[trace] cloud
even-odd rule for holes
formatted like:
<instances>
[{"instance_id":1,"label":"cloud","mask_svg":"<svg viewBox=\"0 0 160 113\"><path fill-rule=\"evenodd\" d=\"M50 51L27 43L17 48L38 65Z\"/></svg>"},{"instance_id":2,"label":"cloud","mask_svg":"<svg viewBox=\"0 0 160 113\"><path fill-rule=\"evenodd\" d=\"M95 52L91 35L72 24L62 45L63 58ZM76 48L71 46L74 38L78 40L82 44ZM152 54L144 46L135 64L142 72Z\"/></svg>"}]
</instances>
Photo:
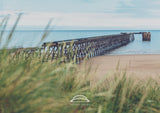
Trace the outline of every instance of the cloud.
<instances>
[{"instance_id":1,"label":"cloud","mask_svg":"<svg viewBox=\"0 0 160 113\"><path fill-rule=\"evenodd\" d=\"M160 18L134 18L133 19L132 14L123 13L119 14L115 13L68 13L56 12L52 13L46 12L24 12L24 14L21 19L19 23L19 26L46 26L46 25L51 18L53 18L53 22L52 26L56 26L58 27L63 26L82 27L98 28L99 27L118 28L122 28L122 29L127 27L128 28L136 29L147 28L149 29L160 28L160 24L159 22ZM13 25L17 17L18 12L13 12L8 11L8 13L12 15L9 22L9 25ZM6 12L3 14L7 14L7 10ZM2 13L1 11L0 14Z\"/></svg>"},{"instance_id":2,"label":"cloud","mask_svg":"<svg viewBox=\"0 0 160 113\"><path fill-rule=\"evenodd\" d=\"M16 0L12 1L8 0L5 0L4 5L4 10L9 10L26 11L34 11L43 12L41 11L50 12L98 12L111 11L115 11L115 10L119 5L119 0L85 0L44 0L46 1L42 0Z\"/></svg>"},{"instance_id":3,"label":"cloud","mask_svg":"<svg viewBox=\"0 0 160 113\"><path fill-rule=\"evenodd\" d=\"M127 6L132 7L136 6L134 5L133 0L120 0L120 3L122 3Z\"/></svg>"},{"instance_id":4,"label":"cloud","mask_svg":"<svg viewBox=\"0 0 160 113\"><path fill-rule=\"evenodd\" d=\"M150 9L149 11L150 15L156 16L160 16L160 9Z\"/></svg>"},{"instance_id":5,"label":"cloud","mask_svg":"<svg viewBox=\"0 0 160 113\"><path fill-rule=\"evenodd\" d=\"M160 5L160 1L158 0L154 0L150 3L153 5Z\"/></svg>"},{"instance_id":6,"label":"cloud","mask_svg":"<svg viewBox=\"0 0 160 113\"><path fill-rule=\"evenodd\" d=\"M103 13L67 13L57 12L53 13L45 12L24 12L24 14L21 19L19 23L19 25L24 26L45 26L49 20L53 18L54 22L53 21L53 25L60 26L88 26L92 27L101 26L116 26L115 23L121 23L120 19L121 20L125 19L120 17L126 17L126 18L131 14L121 14ZM10 14L11 16L9 23L9 25L13 25L17 17L18 13L19 12L10 11L6 11L2 13L5 14Z\"/></svg>"}]
</instances>

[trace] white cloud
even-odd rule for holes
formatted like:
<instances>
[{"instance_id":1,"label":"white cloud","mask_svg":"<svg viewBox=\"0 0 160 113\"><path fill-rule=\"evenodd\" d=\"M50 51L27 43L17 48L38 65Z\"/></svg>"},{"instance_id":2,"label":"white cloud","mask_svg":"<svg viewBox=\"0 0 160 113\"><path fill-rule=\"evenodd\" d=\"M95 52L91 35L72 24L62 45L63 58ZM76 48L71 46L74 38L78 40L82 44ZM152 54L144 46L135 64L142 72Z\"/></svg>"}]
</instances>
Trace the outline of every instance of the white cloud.
<instances>
[{"instance_id":1,"label":"white cloud","mask_svg":"<svg viewBox=\"0 0 160 113\"><path fill-rule=\"evenodd\" d=\"M133 0L119 0L127 6L128 6L132 7L136 5L133 4Z\"/></svg>"},{"instance_id":2,"label":"white cloud","mask_svg":"<svg viewBox=\"0 0 160 113\"><path fill-rule=\"evenodd\" d=\"M20 26L46 26L48 22L52 17L54 21L52 25L55 26L63 26L82 27L116 27L120 28L127 27L132 27L134 28L141 27L139 28L148 26L151 29L156 27L157 28L159 27L160 29L160 24L159 22L160 18L134 18L129 14L103 13L61 13L57 12L53 13L45 12L24 12L24 14L21 19L19 23ZM10 17L9 25L13 25L17 17L17 14L20 12L9 11L5 11L2 13L1 11L0 14L11 14L11 19ZM154 12L154 10L150 10L153 12Z\"/></svg>"},{"instance_id":3,"label":"white cloud","mask_svg":"<svg viewBox=\"0 0 160 113\"><path fill-rule=\"evenodd\" d=\"M159 16L160 16L160 9L151 9L149 10L148 10L150 14L150 15Z\"/></svg>"},{"instance_id":4,"label":"white cloud","mask_svg":"<svg viewBox=\"0 0 160 113\"><path fill-rule=\"evenodd\" d=\"M160 1L158 0L154 0L150 2L151 4L155 5L159 5L160 3Z\"/></svg>"}]
</instances>

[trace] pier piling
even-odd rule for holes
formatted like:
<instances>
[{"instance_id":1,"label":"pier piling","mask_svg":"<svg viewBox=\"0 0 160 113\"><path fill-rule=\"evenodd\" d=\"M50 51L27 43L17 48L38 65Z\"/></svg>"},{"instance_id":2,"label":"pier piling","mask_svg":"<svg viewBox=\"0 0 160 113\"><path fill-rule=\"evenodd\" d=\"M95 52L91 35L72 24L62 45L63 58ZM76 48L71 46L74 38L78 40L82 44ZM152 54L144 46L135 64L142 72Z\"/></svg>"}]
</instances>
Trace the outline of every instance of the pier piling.
<instances>
[{"instance_id":1,"label":"pier piling","mask_svg":"<svg viewBox=\"0 0 160 113\"><path fill-rule=\"evenodd\" d=\"M149 32L145 32L141 35L143 36L142 40L145 41L151 41L151 33Z\"/></svg>"}]
</instances>

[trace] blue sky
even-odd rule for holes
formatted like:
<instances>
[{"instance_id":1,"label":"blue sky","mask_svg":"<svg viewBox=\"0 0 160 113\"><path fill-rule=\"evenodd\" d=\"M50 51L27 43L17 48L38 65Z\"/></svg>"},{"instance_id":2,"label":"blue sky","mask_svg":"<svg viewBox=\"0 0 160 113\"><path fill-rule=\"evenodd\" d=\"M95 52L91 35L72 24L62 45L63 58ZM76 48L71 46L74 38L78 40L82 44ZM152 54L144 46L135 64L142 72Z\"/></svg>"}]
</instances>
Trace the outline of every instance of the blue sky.
<instances>
[{"instance_id":1,"label":"blue sky","mask_svg":"<svg viewBox=\"0 0 160 113\"><path fill-rule=\"evenodd\" d=\"M16 17L16 14L20 12L24 12L25 14L19 24L22 26L42 26L46 25L50 18L54 18L54 25L61 27L64 26L68 26L78 28L78 27L101 28L99 27L110 29L108 28L121 29L160 29L160 0L154 0L150 1L142 0L0 0L0 16L2 19L3 15L9 14L13 15L10 17L12 18L9 24L11 24L12 25Z\"/></svg>"}]
</instances>

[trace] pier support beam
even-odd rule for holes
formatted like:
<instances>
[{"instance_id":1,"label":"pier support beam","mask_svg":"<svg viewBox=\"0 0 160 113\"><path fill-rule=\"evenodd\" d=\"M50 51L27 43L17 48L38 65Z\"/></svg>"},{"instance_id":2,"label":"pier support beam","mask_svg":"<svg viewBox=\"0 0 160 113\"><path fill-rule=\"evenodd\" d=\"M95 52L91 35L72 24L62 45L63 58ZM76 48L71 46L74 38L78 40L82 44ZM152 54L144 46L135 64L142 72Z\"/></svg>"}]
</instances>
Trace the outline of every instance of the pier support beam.
<instances>
[{"instance_id":1,"label":"pier support beam","mask_svg":"<svg viewBox=\"0 0 160 113\"><path fill-rule=\"evenodd\" d=\"M142 34L142 38L143 36L142 40L145 41L151 41L151 33L149 32L145 32L143 33Z\"/></svg>"}]
</instances>

